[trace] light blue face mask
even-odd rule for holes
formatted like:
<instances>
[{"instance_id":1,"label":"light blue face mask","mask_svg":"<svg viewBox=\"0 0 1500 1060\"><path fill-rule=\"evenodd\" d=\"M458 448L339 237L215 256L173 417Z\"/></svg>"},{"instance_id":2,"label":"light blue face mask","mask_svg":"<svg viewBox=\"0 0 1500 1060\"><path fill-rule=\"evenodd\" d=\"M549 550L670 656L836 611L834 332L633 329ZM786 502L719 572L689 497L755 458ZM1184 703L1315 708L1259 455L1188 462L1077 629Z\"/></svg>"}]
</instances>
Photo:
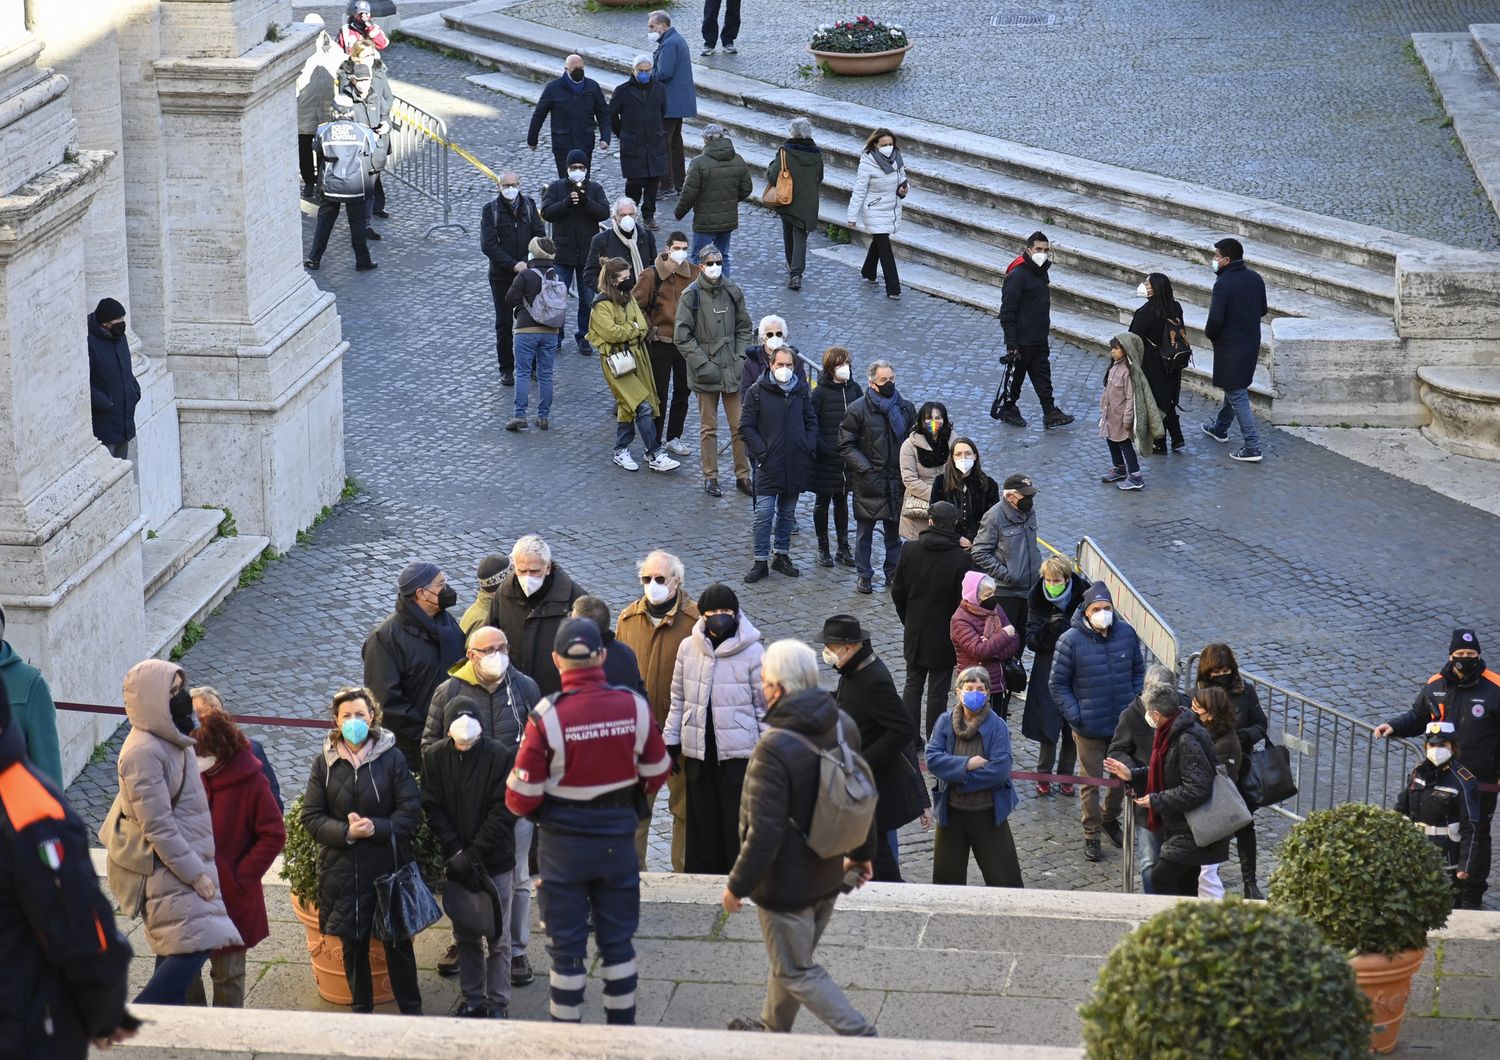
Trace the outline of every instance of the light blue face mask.
<instances>
[{"instance_id":1,"label":"light blue face mask","mask_svg":"<svg viewBox=\"0 0 1500 1060\"><path fill-rule=\"evenodd\" d=\"M642 84L648 84L651 78L651 73L648 71L637 71L635 75L637 81Z\"/></svg>"},{"instance_id":2,"label":"light blue face mask","mask_svg":"<svg viewBox=\"0 0 1500 1060\"><path fill-rule=\"evenodd\" d=\"M366 740L369 734L369 725L364 719L352 718L343 722L339 728L346 742L354 746L359 746Z\"/></svg>"},{"instance_id":3,"label":"light blue face mask","mask_svg":"<svg viewBox=\"0 0 1500 1060\"><path fill-rule=\"evenodd\" d=\"M961 692L961 701L963 706L970 711L977 713L985 707L989 699L989 694L981 689L972 689Z\"/></svg>"}]
</instances>

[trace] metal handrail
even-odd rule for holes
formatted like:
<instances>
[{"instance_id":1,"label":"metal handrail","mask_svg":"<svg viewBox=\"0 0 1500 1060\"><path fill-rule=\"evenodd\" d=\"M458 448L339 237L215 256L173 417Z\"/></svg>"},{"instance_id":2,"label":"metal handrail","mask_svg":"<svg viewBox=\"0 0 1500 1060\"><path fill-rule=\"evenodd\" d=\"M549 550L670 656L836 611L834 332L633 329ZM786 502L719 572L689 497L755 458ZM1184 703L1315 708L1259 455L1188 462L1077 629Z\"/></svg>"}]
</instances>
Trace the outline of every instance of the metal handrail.
<instances>
[{"instance_id":1,"label":"metal handrail","mask_svg":"<svg viewBox=\"0 0 1500 1060\"><path fill-rule=\"evenodd\" d=\"M442 222L428 227L424 233L424 239L437 230L450 229L467 232L466 226L451 220L451 197L449 181L449 146L446 123L439 117L423 110L406 100L395 98L392 108L392 146L385 173L410 188L422 197L438 204L442 211Z\"/></svg>"}]
</instances>

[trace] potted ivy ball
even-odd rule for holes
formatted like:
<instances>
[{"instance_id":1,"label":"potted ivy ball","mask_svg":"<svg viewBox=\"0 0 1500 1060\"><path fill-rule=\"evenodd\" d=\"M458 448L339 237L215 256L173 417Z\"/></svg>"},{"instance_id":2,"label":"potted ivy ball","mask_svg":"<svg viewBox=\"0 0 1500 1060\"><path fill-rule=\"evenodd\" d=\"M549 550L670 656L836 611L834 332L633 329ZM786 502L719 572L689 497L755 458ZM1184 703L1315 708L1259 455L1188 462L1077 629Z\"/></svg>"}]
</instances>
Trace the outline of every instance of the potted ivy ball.
<instances>
[{"instance_id":1,"label":"potted ivy ball","mask_svg":"<svg viewBox=\"0 0 1500 1060\"><path fill-rule=\"evenodd\" d=\"M1151 918L1119 942L1102 966L1093 994L1079 1009L1086 1055L1093 1060L1203 1060L1248 1060L1271 1057L1354 1060L1367 1054L1369 1039L1368 1006L1341 951L1322 941L1306 922L1257 903L1233 899L1223 902L1181 902Z\"/></svg>"},{"instance_id":2,"label":"potted ivy ball","mask_svg":"<svg viewBox=\"0 0 1500 1060\"><path fill-rule=\"evenodd\" d=\"M890 72L899 67L912 45L902 26L877 20L867 15L861 15L856 18L831 24L820 25L811 40L808 49L828 71L841 76L865 76Z\"/></svg>"},{"instance_id":3,"label":"potted ivy ball","mask_svg":"<svg viewBox=\"0 0 1500 1060\"><path fill-rule=\"evenodd\" d=\"M1279 864L1270 877L1270 905L1315 924L1329 944L1344 952L1374 1008L1370 1048L1379 1054L1392 1051L1397 1043L1413 976L1425 957L1428 932L1444 926L1453 907L1453 892L1439 852L1410 821L1398 813L1369 805L1353 803L1314 813L1293 827L1279 850Z\"/></svg>"}]
</instances>

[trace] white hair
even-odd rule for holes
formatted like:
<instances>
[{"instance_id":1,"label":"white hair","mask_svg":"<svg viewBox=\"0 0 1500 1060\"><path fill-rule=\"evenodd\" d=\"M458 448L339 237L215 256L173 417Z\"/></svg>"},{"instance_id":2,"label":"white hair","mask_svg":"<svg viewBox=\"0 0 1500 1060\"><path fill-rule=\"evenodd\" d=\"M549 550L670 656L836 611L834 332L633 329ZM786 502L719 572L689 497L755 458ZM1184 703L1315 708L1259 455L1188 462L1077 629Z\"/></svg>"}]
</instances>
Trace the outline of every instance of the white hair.
<instances>
[{"instance_id":1,"label":"white hair","mask_svg":"<svg viewBox=\"0 0 1500 1060\"><path fill-rule=\"evenodd\" d=\"M790 139L812 139L812 126L810 120L804 116L799 116L792 119L789 126Z\"/></svg>"},{"instance_id":2,"label":"white hair","mask_svg":"<svg viewBox=\"0 0 1500 1060\"><path fill-rule=\"evenodd\" d=\"M818 671L817 656L807 644L795 639L783 639L773 643L766 649L762 659L762 675L765 683L779 686L787 694L818 687Z\"/></svg>"},{"instance_id":3,"label":"white hair","mask_svg":"<svg viewBox=\"0 0 1500 1060\"><path fill-rule=\"evenodd\" d=\"M635 56L632 65L632 69L638 69L644 66L654 68L654 61L651 55L640 53Z\"/></svg>"},{"instance_id":4,"label":"white hair","mask_svg":"<svg viewBox=\"0 0 1500 1060\"><path fill-rule=\"evenodd\" d=\"M770 325L779 324L782 332L785 333L789 330L785 319L778 315L773 314L762 317L758 325L757 333L763 335L767 330Z\"/></svg>"},{"instance_id":5,"label":"white hair","mask_svg":"<svg viewBox=\"0 0 1500 1060\"><path fill-rule=\"evenodd\" d=\"M538 558L544 563L550 566L551 562L551 553L549 545L537 534L527 534L518 539L513 546L510 557L513 566L518 559L530 557Z\"/></svg>"},{"instance_id":6,"label":"white hair","mask_svg":"<svg viewBox=\"0 0 1500 1060\"><path fill-rule=\"evenodd\" d=\"M615 200L612 209L612 216L618 217L620 209L625 206L629 206L633 209L639 209L634 199L628 196L621 196Z\"/></svg>"},{"instance_id":7,"label":"white hair","mask_svg":"<svg viewBox=\"0 0 1500 1060\"><path fill-rule=\"evenodd\" d=\"M648 17L648 24L652 22L659 22L668 26L672 25L669 13L665 10L658 9L651 12Z\"/></svg>"},{"instance_id":8,"label":"white hair","mask_svg":"<svg viewBox=\"0 0 1500 1060\"><path fill-rule=\"evenodd\" d=\"M1177 679L1172 670L1158 663L1153 663L1147 669L1144 680L1144 685L1162 685L1176 689Z\"/></svg>"},{"instance_id":9,"label":"white hair","mask_svg":"<svg viewBox=\"0 0 1500 1060\"><path fill-rule=\"evenodd\" d=\"M891 369L894 373L894 367L889 361L878 359L870 362L867 368L867 379L873 382L881 368L886 368Z\"/></svg>"},{"instance_id":10,"label":"white hair","mask_svg":"<svg viewBox=\"0 0 1500 1060\"><path fill-rule=\"evenodd\" d=\"M645 557L638 566L638 576L643 572L647 564L655 560L663 561L668 565L671 576L682 586L685 581L685 568L681 559L675 555L663 550L654 550Z\"/></svg>"}]
</instances>

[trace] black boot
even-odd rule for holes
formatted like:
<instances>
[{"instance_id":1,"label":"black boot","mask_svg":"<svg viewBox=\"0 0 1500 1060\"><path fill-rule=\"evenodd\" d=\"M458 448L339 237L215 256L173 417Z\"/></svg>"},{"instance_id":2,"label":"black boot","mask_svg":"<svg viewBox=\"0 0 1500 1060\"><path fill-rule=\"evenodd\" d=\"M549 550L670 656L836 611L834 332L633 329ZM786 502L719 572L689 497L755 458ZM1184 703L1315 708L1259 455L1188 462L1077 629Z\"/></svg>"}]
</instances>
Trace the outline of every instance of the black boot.
<instances>
[{"instance_id":1,"label":"black boot","mask_svg":"<svg viewBox=\"0 0 1500 1060\"><path fill-rule=\"evenodd\" d=\"M1075 418L1054 406L1044 414L1044 429L1051 429L1073 423Z\"/></svg>"},{"instance_id":2,"label":"black boot","mask_svg":"<svg viewBox=\"0 0 1500 1060\"><path fill-rule=\"evenodd\" d=\"M835 566L834 560L828 548L827 541L822 541L817 549L816 562L819 567L830 568Z\"/></svg>"},{"instance_id":3,"label":"black boot","mask_svg":"<svg viewBox=\"0 0 1500 1060\"><path fill-rule=\"evenodd\" d=\"M769 567L767 562L757 560L743 579L746 584L752 584L764 579L769 576Z\"/></svg>"},{"instance_id":4,"label":"black boot","mask_svg":"<svg viewBox=\"0 0 1500 1060\"><path fill-rule=\"evenodd\" d=\"M800 577L800 570L793 565L788 554L782 553L774 553L770 565L770 569L787 577Z\"/></svg>"},{"instance_id":5,"label":"black boot","mask_svg":"<svg viewBox=\"0 0 1500 1060\"><path fill-rule=\"evenodd\" d=\"M1002 422L1019 427L1027 427L1027 422L1014 403L1007 403L1002 408L1000 418Z\"/></svg>"},{"instance_id":6,"label":"black boot","mask_svg":"<svg viewBox=\"0 0 1500 1060\"><path fill-rule=\"evenodd\" d=\"M834 559L836 564L853 569L856 565L855 561L848 544L847 538L841 536L837 543L837 549Z\"/></svg>"}]
</instances>

